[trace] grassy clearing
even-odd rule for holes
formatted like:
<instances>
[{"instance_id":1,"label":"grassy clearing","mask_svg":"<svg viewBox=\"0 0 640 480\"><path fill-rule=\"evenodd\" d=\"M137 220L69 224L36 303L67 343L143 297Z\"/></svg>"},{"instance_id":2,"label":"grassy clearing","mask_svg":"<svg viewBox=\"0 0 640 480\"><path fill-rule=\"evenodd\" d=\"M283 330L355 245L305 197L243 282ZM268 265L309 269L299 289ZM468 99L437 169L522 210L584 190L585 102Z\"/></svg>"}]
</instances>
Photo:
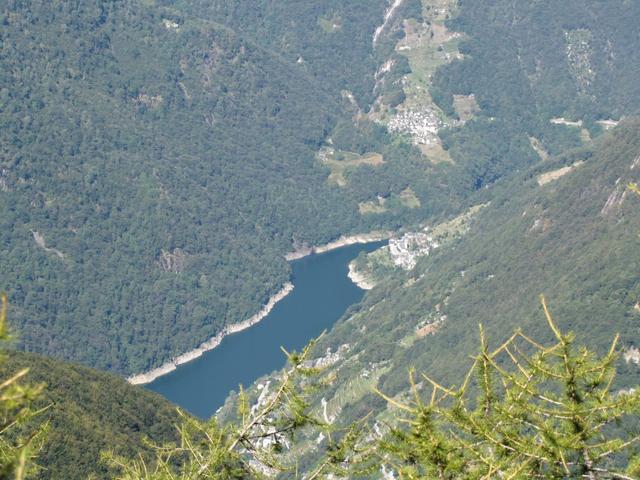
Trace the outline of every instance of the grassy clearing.
<instances>
[{"instance_id":1,"label":"grassy clearing","mask_svg":"<svg viewBox=\"0 0 640 480\"><path fill-rule=\"evenodd\" d=\"M438 67L451 61L459 56L458 49L459 38L447 32L445 27L432 22L431 27L427 29L413 20L405 21L405 37L398 45L398 51L408 59L411 73L407 75L404 90L407 99L397 108L402 109L422 108L426 106L432 106L437 109L433 103L429 90L431 83L431 77Z\"/></svg>"},{"instance_id":2,"label":"grassy clearing","mask_svg":"<svg viewBox=\"0 0 640 480\"><path fill-rule=\"evenodd\" d=\"M389 252L388 248L383 247L368 254L357 257L355 261L355 267L356 271L364 275L371 283L375 285L389 277L396 269L393 259Z\"/></svg>"},{"instance_id":3,"label":"grassy clearing","mask_svg":"<svg viewBox=\"0 0 640 480\"><path fill-rule=\"evenodd\" d=\"M430 145L419 145L421 152L428 158L431 163L435 164L444 163L454 163L448 151L444 149L440 143L433 143Z\"/></svg>"},{"instance_id":4,"label":"grassy clearing","mask_svg":"<svg viewBox=\"0 0 640 480\"><path fill-rule=\"evenodd\" d=\"M344 188L347 184L347 175L349 171L364 165L375 166L383 165L384 161L382 154L373 152L362 155L356 153L330 149L323 149L318 155L319 160L331 170L328 178L328 182Z\"/></svg>"},{"instance_id":5,"label":"grassy clearing","mask_svg":"<svg viewBox=\"0 0 640 480\"><path fill-rule=\"evenodd\" d=\"M412 209L421 207L421 203L419 199L411 188L407 188L398 194L393 194L387 198L379 197L375 200L359 203L359 211L361 215L378 214L393 210L404 208Z\"/></svg>"},{"instance_id":6,"label":"grassy clearing","mask_svg":"<svg viewBox=\"0 0 640 480\"><path fill-rule=\"evenodd\" d=\"M340 29L341 26L339 18L327 19L323 17L319 17L317 22L321 29L326 33L332 33Z\"/></svg>"},{"instance_id":7,"label":"grassy clearing","mask_svg":"<svg viewBox=\"0 0 640 480\"><path fill-rule=\"evenodd\" d=\"M583 161L578 161L571 165L567 166L542 174L537 177L537 181L540 187L541 186L556 180L569 173L584 163Z\"/></svg>"},{"instance_id":8,"label":"grassy clearing","mask_svg":"<svg viewBox=\"0 0 640 480\"><path fill-rule=\"evenodd\" d=\"M359 203L359 211L361 215L374 214L384 213L388 210L385 205L386 199L382 197L378 197L376 201L372 201L362 202Z\"/></svg>"},{"instance_id":9,"label":"grassy clearing","mask_svg":"<svg viewBox=\"0 0 640 480\"><path fill-rule=\"evenodd\" d=\"M461 120L465 122L473 118L476 112L478 112L480 109L473 94L469 95L454 95L453 101L453 105L456 112L458 116Z\"/></svg>"},{"instance_id":10,"label":"grassy clearing","mask_svg":"<svg viewBox=\"0 0 640 480\"><path fill-rule=\"evenodd\" d=\"M457 238L465 234L469 228L469 222L480 210L488 205L487 203L472 206L464 213L446 222L437 225L431 229L431 235L441 243L446 243L447 238Z\"/></svg>"},{"instance_id":11,"label":"grassy clearing","mask_svg":"<svg viewBox=\"0 0 640 480\"><path fill-rule=\"evenodd\" d=\"M455 0L423 0L423 16L431 25L421 25L414 20L405 21L405 38L398 43L397 50L408 59L412 71L407 77L405 92L407 98L401 108L423 107L427 105L435 107L429 93L429 88L431 84L431 77L438 67L451 61L460 56L458 47L461 37L448 31L444 25L446 18L454 12L456 5Z\"/></svg>"},{"instance_id":12,"label":"grassy clearing","mask_svg":"<svg viewBox=\"0 0 640 480\"><path fill-rule=\"evenodd\" d=\"M399 112L422 111L429 110L444 125L451 124L455 121L447 117L433 101L429 92L432 76L439 67L461 57L458 47L462 38L460 34L448 31L444 22L456 13L456 0L422 0L424 24L413 19L405 20L403 25L406 36L396 44L396 51L407 58L411 71L403 79L402 85L406 97L404 102L393 109L388 109L383 106L375 116L376 121L387 123ZM433 163L452 162L451 157L442 147L436 134L434 141L424 142L419 136L412 139L427 159ZM460 99L459 105L465 113L460 118L469 118L478 109L474 99Z\"/></svg>"},{"instance_id":13,"label":"grassy clearing","mask_svg":"<svg viewBox=\"0 0 640 480\"><path fill-rule=\"evenodd\" d=\"M399 199L402 205L410 209L418 208L422 205L419 199L411 188L407 188L401 192L399 196Z\"/></svg>"},{"instance_id":14,"label":"grassy clearing","mask_svg":"<svg viewBox=\"0 0 640 480\"><path fill-rule=\"evenodd\" d=\"M580 136L583 143L587 143L591 141L592 140L591 136L589 132L586 128L581 128L580 132Z\"/></svg>"}]
</instances>

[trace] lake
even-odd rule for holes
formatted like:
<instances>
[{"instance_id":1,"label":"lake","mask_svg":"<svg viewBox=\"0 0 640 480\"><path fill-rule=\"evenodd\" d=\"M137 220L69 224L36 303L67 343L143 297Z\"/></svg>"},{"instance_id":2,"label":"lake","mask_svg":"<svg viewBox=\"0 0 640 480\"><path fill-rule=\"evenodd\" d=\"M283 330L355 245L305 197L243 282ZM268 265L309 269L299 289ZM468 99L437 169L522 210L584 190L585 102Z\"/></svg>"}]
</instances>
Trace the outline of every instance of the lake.
<instances>
[{"instance_id":1,"label":"lake","mask_svg":"<svg viewBox=\"0 0 640 480\"><path fill-rule=\"evenodd\" d=\"M246 330L226 337L218 347L205 353L196 360L180 366L174 371L147 385L149 389L159 393L186 410L202 418L210 417L223 403L231 390L237 390L239 384L248 385L260 377L284 366L285 358L280 346L288 350L299 350L325 330L330 328L344 313L349 306L361 300L364 294L347 276L349 263L362 251L372 251L386 242L373 242L344 247L321 254L315 254L291 262L294 290L276 305L262 321Z\"/></svg>"}]
</instances>

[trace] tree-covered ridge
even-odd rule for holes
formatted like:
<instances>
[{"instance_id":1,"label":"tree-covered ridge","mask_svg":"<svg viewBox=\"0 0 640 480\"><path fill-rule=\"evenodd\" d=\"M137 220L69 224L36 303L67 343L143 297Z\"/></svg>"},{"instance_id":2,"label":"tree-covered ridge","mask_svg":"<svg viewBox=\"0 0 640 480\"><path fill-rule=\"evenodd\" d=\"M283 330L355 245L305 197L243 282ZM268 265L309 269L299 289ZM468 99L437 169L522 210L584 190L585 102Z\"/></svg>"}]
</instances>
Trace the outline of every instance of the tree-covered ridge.
<instances>
[{"instance_id":1,"label":"tree-covered ridge","mask_svg":"<svg viewBox=\"0 0 640 480\"><path fill-rule=\"evenodd\" d=\"M12 478L20 480L32 475L37 471L33 461L42 447L47 428L40 418L34 422L34 418L39 416L44 409L34 407L34 403L38 401L43 389L43 385L28 383L25 378L29 372L28 368L13 370L3 377L0 389L0 477L5 478ZM7 319L8 303L6 295L0 294L0 342L4 348L11 339L10 330ZM4 365L7 360L4 351L0 357L0 365Z\"/></svg>"},{"instance_id":2,"label":"tree-covered ridge","mask_svg":"<svg viewBox=\"0 0 640 480\"><path fill-rule=\"evenodd\" d=\"M8 319L8 304L6 294L0 294L0 416L0 477L4 479L23 480L29 478L51 479L110 478L108 466L101 460L102 452L109 450L125 455L133 455L153 461L155 454L149 442L169 442L178 440L177 422L186 420L188 416L179 416L171 404L156 394L134 387L113 375L35 355L8 350L14 338Z\"/></svg>"},{"instance_id":3,"label":"tree-covered ridge","mask_svg":"<svg viewBox=\"0 0 640 480\"><path fill-rule=\"evenodd\" d=\"M175 406L156 394L133 386L113 375L36 355L11 351L5 354L5 358L0 368L0 378L5 379L19 371L28 371L24 379L33 385L41 385L39 396L32 405L33 412L45 408L28 422L30 426L41 424L47 426L39 449L36 453L37 474L26 478L57 479L111 478L108 467L101 460L102 451L111 450L121 455L134 456L140 455L151 460L156 454L145 439L158 443L176 441L179 436L176 427L183 419L177 414Z\"/></svg>"}]
</instances>

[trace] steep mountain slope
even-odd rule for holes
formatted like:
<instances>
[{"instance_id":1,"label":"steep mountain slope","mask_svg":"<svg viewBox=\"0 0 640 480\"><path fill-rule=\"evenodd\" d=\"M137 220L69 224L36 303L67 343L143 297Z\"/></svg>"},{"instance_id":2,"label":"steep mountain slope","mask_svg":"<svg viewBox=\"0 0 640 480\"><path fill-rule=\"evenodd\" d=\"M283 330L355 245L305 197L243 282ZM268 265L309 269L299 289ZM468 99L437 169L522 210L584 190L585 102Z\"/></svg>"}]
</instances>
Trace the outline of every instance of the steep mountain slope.
<instances>
[{"instance_id":1,"label":"steep mountain slope","mask_svg":"<svg viewBox=\"0 0 640 480\"><path fill-rule=\"evenodd\" d=\"M638 323L638 271L640 260L637 245L640 228L640 197L628 190L627 184L640 180L640 119L630 119L588 146L531 169L501 187L490 204L466 217L467 231L457 222L450 223L447 232L432 225L431 232L438 232L440 245L432 248L429 254L416 257L417 264L412 270L390 266L379 253L368 254L368 270L359 272L369 279L375 271L378 285L320 341L317 351L332 383L318 393L317 408L330 422L347 425L373 411L372 422L389 420L386 402L372 392L374 386L391 396L402 398L409 392L408 369L414 367L446 385L459 383L478 344L478 324L482 324L492 345L500 345L517 327L542 342L553 337L544 320L537 296L544 293L556 319L563 329L575 331L580 342L595 348L607 349L614 334L620 332L623 351L632 351L640 339ZM640 383L640 370L636 364L620 359L617 389ZM316 452L315 438L300 441L300 449Z\"/></svg>"},{"instance_id":2,"label":"steep mountain slope","mask_svg":"<svg viewBox=\"0 0 640 480\"><path fill-rule=\"evenodd\" d=\"M470 232L459 241L434 252L421 260L415 270L380 285L342 328L351 330L360 323L376 341L363 348L363 360L373 362L392 359L393 372L384 376L381 385L396 394L404 382L400 370L411 364L454 382L475 342L478 322L484 324L488 334L496 343L518 327L542 337L549 334L541 322L538 295L544 293L562 327L573 330L591 345L604 345L616 331L621 333L623 345L629 347L638 343L637 304L639 293L637 279L638 264L637 237L640 230L639 199L627 190L627 183L637 181L640 164L640 121L633 119L599 140L594 147L576 151L559 159L560 164L540 166L516 180L473 219ZM577 161L585 162L557 180L539 185L539 175ZM433 335L420 338L416 330L430 324L435 326ZM348 338L349 334L336 332L336 338Z\"/></svg>"},{"instance_id":3,"label":"steep mountain slope","mask_svg":"<svg viewBox=\"0 0 640 480\"><path fill-rule=\"evenodd\" d=\"M356 197L327 183L328 170L314 156L338 117L350 118L351 113L341 113L341 100L299 66L270 53L220 25L135 0L108 3L10 2L2 7L1 105L0 199L3 288L9 290L24 348L124 373L144 370L214 335L222 325L249 317L287 278L288 268L282 257L297 242L319 243L353 230L365 230L385 219L362 219Z\"/></svg>"},{"instance_id":4,"label":"steep mountain slope","mask_svg":"<svg viewBox=\"0 0 640 480\"><path fill-rule=\"evenodd\" d=\"M35 419L49 424L46 442L36 461L43 468L37 478L46 479L67 479L110 478L106 466L100 459L101 452L111 450L122 455L132 456L139 454L153 458L152 449L142 441L145 437L158 444L178 440L176 425L180 422L175 407L161 397L138 387L133 387L115 376L83 367L30 354L11 352L7 356L0 369L1 378L5 378L24 368L30 368L26 379L32 384L44 383L46 387L37 406L49 408Z\"/></svg>"},{"instance_id":5,"label":"steep mountain slope","mask_svg":"<svg viewBox=\"0 0 640 480\"><path fill-rule=\"evenodd\" d=\"M472 214L421 232L424 223L405 230L409 235L398 242L416 249L414 242L428 252L409 273L394 265L387 252L377 252L359 260L361 280L377 283L361 304L353 307L317 347L332 385L318 394L317 412L336 424L347 425L373 411L372 422L390 419L386 403L371 391L374 386L391 395L405 396L409 387L407 368L414 367L445 383L458 383L477 344L479 322L483 324L494 346L519 327L543 340L549 336L537 298L543 292L562 328L574 330L585 344L602 348L620 331L624 350L633 355L638 339L637 235L640 230L636 196L625 189L628 183L638 181L640 120L631 118L606 135L620 118L638 113L637 74L637 4L622 1L612 5L595 2L567 2L560 6L538 2L458 2L456 12L444 24L459 40L447 40L439 28L411 27L402 48L414 49L421 28L433 39L442 34L438 50L453 59L430 76L431 114L448 116L438 134L453 164L443 181L452 192L476 191L466 206L485 205ZM617 388L639 383L640 377L636 363L620 360ZM302 440L296 445L312 457L318 448L316 437ZM434 17L428 11L441 8L445 2L424 1L425 20ZM420 99L404 76L402 84L408 97ZM418 53L409 53L412 68L420 67ZM431 56L421 61L435 62Z\"/></svg>"},{"instance_id":6,"label":"steep mountain slope","mask_svg":"<svg viewBox=\"0 0 640 480\"><path fill-rule=\"evenodd\" d=\"M465 59L454 62L440 71L435 83L447 93L474 92L481 107L494 112L509 112L512 116L526 114L531 118L543 112L551 117L565 116L571 119L593 121L602 118L616 118L640 107L640 91L636 79L638 68L637 31L633 25L640 14L640 6L635 2L618 2L610 3L570 0L559 5L542 2L514 1L500 0L492 3L462 2L457 16L449 22L450 27L469 36L462 46ZM510 89L501 89L503 79L510 79Z\"/></svg>"},{"instance_id":7,"label":"steep mountain slope","mask_svg":"<svg viewBox=\"0 0 640 480\"><path fill-rule=\"evenodd\" d=\"M432 95L440 107L450 115L456 115L456 98L473 95L479 108L475 120L443 134L444 144L461 167L461 177L465 184L479 188L492 183L513 169L525 166L524 148L529 142L539 155L557 154L569 147L576 146L624 116L638 113L640 108L640 93L636 79L638 74L638 37L635 25L640 12L637 2L568 1L556 4L523 0L501 1L493 2L460 1L457 15L446 22L449 28L466 36L459 46L462 57L440 68L433 77ZM510 150L516 155L499 154Z\"/></svg>"},{"instance_id":8,"label":"steep mountain slope","mask_svg":"<svg viewBox=\"0 0 640 480\"><path fill-rule=\"evenodd\" d=\"M396 9L388 2L245 2L119 1L110 3L8 2L0 12L2 46L0 103L0 239L4 289L9 290L24 348L126 374L147 370L213 336L226 324L247 319L287 280L288 268L282 256L294 246L325 242L346 233L411 225L431 217L456 213L474 191L478 203L493 196L486 188L515 171L581 143L581 130L570 124L575 104L549 110L555 96L551 79L538 84L536 96L519 95L513 79L526 77L513 52L502 62L493 62L492 49L518 24L534 34L534 44L557 49L557 41L566 42L568 67L558 70L559 60L551 61L550 78L583 72L588 58L600 78L616 74L622 94L577 91L576 102L592 117L632 113L636 103L619 99L633 93L633 62L620 62L630 37L611 33L614 26L630 31L629 21L560 29L576 8L528 12L526 4L515 3L518 22L512 23L502 2L491 9L495 25L465 2L456 10L446 2L429 1L406 0ZM420 27L433 38L428 55L449 54L442 23L454 13L460 16L446 24L470 35L460 47L464 57L435 72L432 96L449 120L455 119L454 94L477 95L479 109L466 122L452 123L439 133L452 163L434 165L405 135L388 133L368 108L384 97L390 113L406 93L409 63L400 49L412 47ZM553 45L545 44L545 32L534 28L555 12ZM607 45L611 38L612 62L596 61L595 45ZM617 6L614 18L633 17L633 6ZM426 14L447 4L446 14ZM550 114L567 116L551 123ZM485 66L496 63L496 75ZM481 22L494 28L479 31Z\"/></svg>"},{"instance_id":9,"label":"steep mountain slope","mask_svg":"<svg viewBox=\"0 0 640 480\"><path fill-rule=\"evenodd\" d=\"M373 91L374 78L372 74L378 68L373 39L376 28L382 24L387 3L383 0L366 1L362 0L354 1L330 0L322 2L293 0L278 1L272 0L242 0L188 1L174 0L166 4L181 11L207 18L226 25L238 32L299 65L301 69L322 80L326 87L339 96L342 89L352 91L357 99L365 103Z\"/></svg>"},{"instance_id":10,"label":"steep mountain slope","mask_svg":"<svg viewBox=\"0 0 640 480\"><path fill-rule=\"evenodd\" d=\"M637 199L626 191L628 182L636 181L640 148L638 141L639 122L635 119L601 140L594 148L574 152L562 158L560 165L540 167L510 185L477 216L470 231L459 244L444 248L423 261L412 275L417 281L404 294L413 297L412 316L406 308L397 308L397 315L403 313L415 328L430 315L444 319L435 336L419 341L401 355L405 363L410 359L422 367L449 376L455 374L458 354L472 349L476 323L483 323L491 337L497 342L516 326L531 331L543 330L537 296L544 293L562 325L575 331L592 344L603 344L615 332L621 332L624 345L637 343L638 333L635 306L638 294L637 275L638 258L636 244L639 224ZM577 162L586 162L557 180L540 185L540 173ZM386 310L395 308L387 304Z\"/></svg>"}]
</instances>

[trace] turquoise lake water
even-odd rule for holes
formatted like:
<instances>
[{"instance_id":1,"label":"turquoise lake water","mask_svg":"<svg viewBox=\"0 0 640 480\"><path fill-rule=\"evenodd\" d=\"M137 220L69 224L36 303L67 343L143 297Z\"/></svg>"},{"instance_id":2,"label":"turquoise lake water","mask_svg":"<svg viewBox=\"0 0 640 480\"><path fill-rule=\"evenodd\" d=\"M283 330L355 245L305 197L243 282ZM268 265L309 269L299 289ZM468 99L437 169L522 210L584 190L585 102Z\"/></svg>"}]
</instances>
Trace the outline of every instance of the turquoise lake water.
<instances>
[{"instance_id":1,"label":"turquoise lake water","mask_svg":"<svg viewBox=\"0 0 640 480\"><path fill-rule=\"evenodd\" d=\"M237 390L239 384L248 385L260 377L284 366L285 359L281 346L289 351L300 349L324 330L330 328L343 314L349 306L361 300L364 291L355 286L347 276L349 263L362 251L371 251L381 246L383 241L362 245L352 245L321 254L313 255L291 262L294 290L274 307L268 316L260 322L246 330L226 337L218 347L189 363L147 385L149 389L159 393L186 410L202 418L210 417L223 403L231 390Z\"/></svg>"}]
</instances>

